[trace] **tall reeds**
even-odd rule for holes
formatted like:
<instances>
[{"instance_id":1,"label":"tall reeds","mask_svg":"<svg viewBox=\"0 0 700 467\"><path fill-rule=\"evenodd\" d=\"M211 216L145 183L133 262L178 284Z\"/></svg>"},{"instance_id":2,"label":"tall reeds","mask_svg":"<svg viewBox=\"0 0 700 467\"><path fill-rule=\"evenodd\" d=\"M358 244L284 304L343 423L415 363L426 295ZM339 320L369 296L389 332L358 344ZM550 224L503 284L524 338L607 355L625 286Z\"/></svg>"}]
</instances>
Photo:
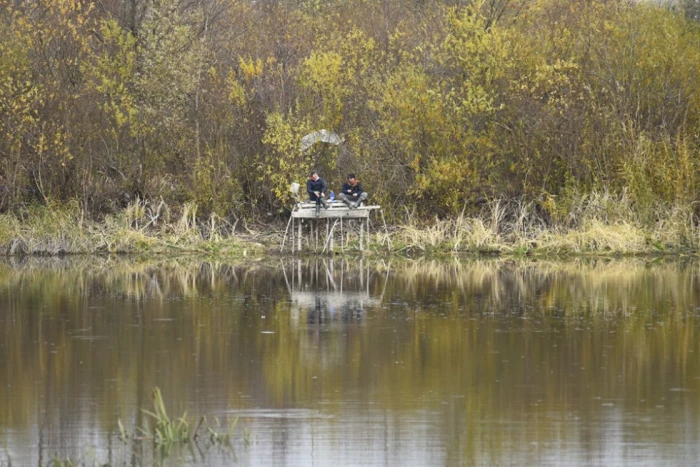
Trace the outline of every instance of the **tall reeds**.
<instances>
[{"instance_id":1,"label":"tall reeds","mask_svg":"<svg viewBox=\"0 0 700 467\"><path fill-rule=\"evenodd\" d=\"M193 203L186 203L180 210L178 218L171 220L171 208L161 200L157 203L137 199L125 207L122 211L107 215L100 221L88 219L76 202L64 204L32 205L13 214L0 214L0 255L20 255L25 254L46 255L90 253L137 253L196 252L208 254L214 251L224 254L236 254L242 247L252 251L261 247L252 240L256 233L250 231L245 235L235 232L235 226L214 214L204 221L197 217L198 207Z\"/></svg>"},{"instance_id":2,"label":"tall reeds","mask_svg":"<svg viewBox=\"0 0 700 467\"><path fill-rule=\"evenodd\" d=\"M469 252L511 254L634 254L696 251L700 246L700 224L693 203L656 204L643 212L637 209L636 202L626 191L616 195L606 191L587 193L571 192L559 197L548 196L540 199L514 199L496 198L486 201L478 215L468 216L464 210L456 217L424 219L407 209L402 223L384 227L370 238L369 250L402 254L453 253ZM161 200L158 204L136 200L120 212L109 215L99 222L88 218L76 203L31 206L14 214L0 214L0 254L15 256L30 254L47 255L90 253L165 253L178 252L225 255L240 255L245 250L264 252L266 245L272 250L278 243L284 226L253 230L243 223L246 229L236 229L237 224L213 214L203 220L198 218L198 205L186 202L173 217L173 210Z\"/></svg>"},{"instance_id":3,"label":"tall reeds","mask_svg":"<svg viewBox=\"0 0 700 467\"><path fill-rule=\"evenodd\" d=\"M577 195L557 202L551 198L538 202L534 201L494 199L487 202L479 215L468 218L463 212L457 218L435 219L429 223L421 222L411 215L407 215L405 222L394 227L392 233L393 251L448 252L463 251L517 253L568 253L573 254L596 253L630 254L696 250L700 247L700 230L697 217L691 205L656 205L651 216L643 215L636 209L633 201L624 190L620 195L612 195L608 191Z\"/></svg>"}]
</instances>

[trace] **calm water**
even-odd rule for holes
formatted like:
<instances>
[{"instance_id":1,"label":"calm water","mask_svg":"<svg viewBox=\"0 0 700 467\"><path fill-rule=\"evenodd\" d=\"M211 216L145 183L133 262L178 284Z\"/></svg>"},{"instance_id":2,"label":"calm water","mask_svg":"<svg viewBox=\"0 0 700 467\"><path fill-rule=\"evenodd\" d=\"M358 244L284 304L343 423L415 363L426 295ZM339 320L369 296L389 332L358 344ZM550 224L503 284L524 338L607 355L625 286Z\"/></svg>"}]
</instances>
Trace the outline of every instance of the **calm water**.
<instances>
[{"instance_id":1,"label":"calm water","mask_svg":"<svg viewBox=\"0 0 700 467\"><path fill-rule=\"evenodd\" d=\"M90 465L185 465L522 465L696 464L700 450L700 265L692 262L590 261L560 263L487 261L407 262L307 260L252 263L244 266L188 260L142 263L120 259L31 260L0 263L0 465L49 465L55 458ZM130 432L150 422L141 409L152 410L151 393L159 386L171 416L207 417L210 427L218 420L222 432L237 418L230 447L205 441L160 455L149 441L119 441L118 419Z\"/></svg>"}]
</instances>

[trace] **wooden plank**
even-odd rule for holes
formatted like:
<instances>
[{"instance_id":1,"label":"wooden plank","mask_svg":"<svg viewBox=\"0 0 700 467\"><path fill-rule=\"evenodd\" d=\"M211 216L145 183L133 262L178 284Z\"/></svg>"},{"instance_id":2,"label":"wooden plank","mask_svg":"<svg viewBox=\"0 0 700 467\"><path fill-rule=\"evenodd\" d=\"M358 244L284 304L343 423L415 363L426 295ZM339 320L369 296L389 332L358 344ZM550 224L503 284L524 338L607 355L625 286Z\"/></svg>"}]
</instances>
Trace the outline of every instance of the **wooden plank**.
<instances>
[{"instance_id":1,"label":"wooden plank","mask_svg":"<svg viewBox=\"0 0 700 467\"><path fill-rule=\"evenodd\" d=\"M309 219L318 218L352 218L363 219L369 217L371 211L380 209L380 206L362 206L352 210L345 206L335 206L335 205L328 209L321 208L317 217L314 203L308 203L308 205L298 205L296 210L292 211L292 217L297 218Z\"/></svg>"},{"instance_id":2,"label":"wooden plank","mask_svg":"<svg viewBox=\"0 0 700 467\"><path fill-rule=\"evenodd\" d=\"M302 210L307 209L315 209L315 203L311 202L305 202L303 203L297 203L295 206L294 211ZM343 203L335 202L329 204L329 210L334 210L338 209L343 210L351 210L348 206ZM380 205L361 205L353 210L368 210L380 209ZM321 206L321 212L325 209Z\"/></svg>"},{"instance_id":3,"label":"wooden plank","mask_svg":"<svg viewBox=\"0 0 700 467\"><path fill-rule=\"evenodd\" d=\"M370 211L363 211L357 210L341 212L333 212L320 210L318 217L313 210L293 212L293 217L299 219L321 219L334 218L357 219L364 219L369 217Z\"/></svg>"}]
</instances>

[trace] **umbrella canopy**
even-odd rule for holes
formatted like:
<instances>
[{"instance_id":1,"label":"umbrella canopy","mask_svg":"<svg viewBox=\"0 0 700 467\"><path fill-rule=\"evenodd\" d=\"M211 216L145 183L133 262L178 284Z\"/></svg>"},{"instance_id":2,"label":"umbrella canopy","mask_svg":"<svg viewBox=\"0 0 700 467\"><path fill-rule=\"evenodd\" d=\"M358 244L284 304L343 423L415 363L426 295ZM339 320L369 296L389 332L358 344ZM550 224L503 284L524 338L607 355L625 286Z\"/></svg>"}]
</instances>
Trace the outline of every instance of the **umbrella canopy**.
<instances>
[{"instance_id":1,"label":"umbrella canopy","mask_svg":"<svg viewBox=\"0 0 700 467\"><path fill-rule=\"evenodd\" d=\"M301 139L301 149L303 153L307 150L317 142L322 142L337 145L341 144L345 140L337 134L333 132L323 129L310 133L305 136Z\"/></svg>"}]
</instances>

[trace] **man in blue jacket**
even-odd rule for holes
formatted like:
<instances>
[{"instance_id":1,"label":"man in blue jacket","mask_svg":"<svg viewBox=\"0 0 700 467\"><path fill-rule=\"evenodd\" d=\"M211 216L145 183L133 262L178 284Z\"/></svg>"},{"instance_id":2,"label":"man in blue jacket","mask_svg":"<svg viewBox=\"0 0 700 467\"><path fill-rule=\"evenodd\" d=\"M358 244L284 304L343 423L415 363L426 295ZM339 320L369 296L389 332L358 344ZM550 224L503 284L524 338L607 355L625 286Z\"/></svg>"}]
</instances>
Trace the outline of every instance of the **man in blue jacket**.
<instances>
[{"instance_id":1,"label":"man in blue jacket","mask_svg":"<svg viewBox=\"0 0 700 467\"><path fill-rule=\"evenodd\" d=\"M310 175L309 179L307 181L307 192L311 201L316 201L316 215L318 216L320 210L320 206L323 205L324 209L328 209L329 205L325 199L327 189L327 185L324 179L319 176L317 171L313 170Z\"/></svg>"},{"instance_id":2,"label":"man in blue jacket","mask_svg":"<svg viewBox=\"0 0 700 467\"><path fill-rule=\"evenodd\" d=\"M343 184L342 190L339 196L342 201L351 209L355 209L367 199L368 195L363 189L356 177L354 173L350 173L348 176L347 182Z\"/></svg>"}]
</instances>

